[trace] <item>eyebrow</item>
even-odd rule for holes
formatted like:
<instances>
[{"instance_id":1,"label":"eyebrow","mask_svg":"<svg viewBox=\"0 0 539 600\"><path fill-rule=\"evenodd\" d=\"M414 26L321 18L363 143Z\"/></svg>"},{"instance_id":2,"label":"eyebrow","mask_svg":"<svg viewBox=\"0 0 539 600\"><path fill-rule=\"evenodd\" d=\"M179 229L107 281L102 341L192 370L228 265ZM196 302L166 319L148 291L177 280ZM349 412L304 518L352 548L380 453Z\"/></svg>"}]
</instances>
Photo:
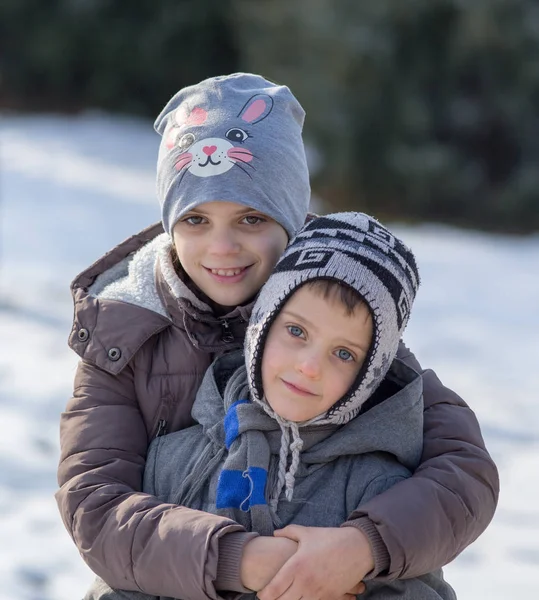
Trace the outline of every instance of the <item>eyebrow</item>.
<instances>
[{"instance_id":1,"label":"eyebrow","mask_svg":"<svg viewBox=\"0 0 539 600\"><path fill-rule=\"evenodd\" d=\"M286 314L295 319L306 324L311 327L317 328L316 326L303 316L295 313L286 309L281 312L282 315ZM355 348L356 350L360 350L365 353L368 352L368 347L367 349L360 345L344 338L343 337L342 342L346 345Z\"/></svg>"},{"instance_id":2,"label":"eyebrow","mask_svg":"<svg viewBox=\"0 0 539 600\"><path fill-rule=\"evenodd\" d=\"M238 216L246 214L253 212L262 212L258 210L250 207L243 207L235 212L233 216ZM190 213L194 213L206 215L209 213L206 211L201 207L195 207L194 209L190 210L188 214Z\"/></svg>"}]
</instances>

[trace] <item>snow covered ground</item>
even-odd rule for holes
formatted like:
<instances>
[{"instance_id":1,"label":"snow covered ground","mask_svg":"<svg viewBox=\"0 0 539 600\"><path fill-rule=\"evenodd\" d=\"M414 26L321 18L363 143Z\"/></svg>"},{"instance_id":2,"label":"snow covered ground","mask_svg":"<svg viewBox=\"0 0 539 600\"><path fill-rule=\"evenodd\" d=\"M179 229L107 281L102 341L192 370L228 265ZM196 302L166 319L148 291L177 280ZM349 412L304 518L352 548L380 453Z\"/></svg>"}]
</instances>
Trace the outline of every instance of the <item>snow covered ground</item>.
<instances>
[{"instance_id":1,"label":"snow covered ground","mask_svg":"<svg viewBox=\"0 0 539 600\"><path fill-rule=\"evenodd\" d=\"M73 316L68 286L74 275L123 238L160 218L154 194L154 168L158 139L149 122L94 114L77 117L0 115L0 538L0 600L73 600L82 596L91 576L61 524L53 498L58 451L58 417L70 393L76 358L65 345ZM406 339L423 364L435 368L442 379L470 403L479 416L489 448L499 465L502 487L498 512L488 531L446 570L446 576L456 589L460 600L535 598L539 563L539 276L539 236L524 238L486 235L436 226L396 227L418 255L423 281Z\"/></svg>"}]
</instances>

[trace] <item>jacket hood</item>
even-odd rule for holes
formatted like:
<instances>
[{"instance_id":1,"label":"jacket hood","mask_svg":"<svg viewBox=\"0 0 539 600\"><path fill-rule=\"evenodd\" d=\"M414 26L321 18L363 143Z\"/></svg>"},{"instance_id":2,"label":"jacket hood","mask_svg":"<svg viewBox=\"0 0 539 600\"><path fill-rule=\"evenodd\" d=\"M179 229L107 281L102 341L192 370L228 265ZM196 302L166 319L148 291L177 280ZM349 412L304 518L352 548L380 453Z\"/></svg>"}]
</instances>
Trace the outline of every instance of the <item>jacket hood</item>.
<instances>
[{"instance_id":1,"label":"jacket hood","mask_svg":"<svg viewBox=\"0 0 539 600\"><path fill-rule=\"evenodd\" d=\"M165 233L160 233L135 252L123 257L119 256L119 261L115 264L99 273L87 292L96 298L119 301L145 308L163 316L169 319L169 314L161 298L156 285L156 277L159 269L175 298L179 300L187 300L195 307L202 312L211 312L211 308L196 296L189 288L177 275L174 269L170 252L171 248L171 238Z\"/></svg>"},{"instance_id":2,"label":"jacket hood","mask_svg":"<svg viewBox=\"0 0 539 600\"><path fill-rule=\"evenodd\" d=\"M413 471L419 464L423 446L423 411L422 378L418 373L398 359L395 358L385 378L400 388L397 392L380 401L371 408L360 414L338 430L335 434L312 448L302 460L307 464L330 461L344 454L364 454L372 452L385 452L393 455L402 464Z\"/></svg>"},{"instance_id":3,"label":"jacket hood","mask_svg":"<svg viewBox=\"0 0 539 600\"><path fill-rule=\"evenodd\" d=\"M299 431L303 442L300 470L332 461L343 455L358 455L375 452L387 452L412 471L419 464L423 443L423 411L422 380L419 374L399 360L395 359L386 377L398 391L380 401L342 426L324 424L300 427ZM245 370L244 359L241 352L234 352L217 359L208 370L194 404L192 415L203 427L206 434L219 444L224 444L224 430L222 424L227 410L223 396L225 386L230 377L240 369ZM277 422L264 412L263 408L257 405L261 417L255 421L268 437L272 453L279 454L280 448L281 430Z\"/></svg>"}]
</instances>

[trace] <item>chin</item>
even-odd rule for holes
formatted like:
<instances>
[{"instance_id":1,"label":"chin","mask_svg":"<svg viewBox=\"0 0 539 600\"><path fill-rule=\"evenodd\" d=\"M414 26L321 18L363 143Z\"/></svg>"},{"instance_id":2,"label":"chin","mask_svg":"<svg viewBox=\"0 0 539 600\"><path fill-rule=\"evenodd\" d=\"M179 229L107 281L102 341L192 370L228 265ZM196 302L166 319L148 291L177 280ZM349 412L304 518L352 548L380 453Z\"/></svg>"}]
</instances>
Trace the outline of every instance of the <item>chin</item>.
<instances>
[{"instance_id":1,"label":"chin","mask_svg":"<svg viewBox=\"0 0 539 600\"><path fill-rule=\"evenodd\" d=\"M298 415L294 413L289 414L285 411L283 412L276 413L282 418L288 421L296 423L300 423L307 420L311 418L311 416L299 415Z\"/></svg>"},{"instance_id":2,"label":"chin","mask_svg":"<svg viewBox=\"0 0 539 600\"><path fill-rule=\"evenodd\" d=\"M223 298L214 300L215 303L226 309L230 312L231 311L238 306L242 306L242 305L246 304L247 299L242 296L235 298Z\"/></svg>"}]
</instances>

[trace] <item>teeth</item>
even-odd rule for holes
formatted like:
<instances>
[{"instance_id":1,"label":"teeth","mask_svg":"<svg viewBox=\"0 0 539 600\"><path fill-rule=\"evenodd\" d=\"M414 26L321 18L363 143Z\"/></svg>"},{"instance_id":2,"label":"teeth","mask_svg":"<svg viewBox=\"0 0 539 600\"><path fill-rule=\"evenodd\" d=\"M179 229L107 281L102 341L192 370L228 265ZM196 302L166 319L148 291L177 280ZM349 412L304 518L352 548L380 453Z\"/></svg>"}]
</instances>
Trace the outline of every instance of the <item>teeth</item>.
<instances>
[{"instance_id":1,"label":"teeth","mask_svg":"<svg viewBox=\"0 0 539 600\"><path fill-rule=\"evenodd\" d=\"M235 269L211 269L211 272L216 275L223 276L233 276L237 275L242 272L243 268L237 268Z\"/></svg>"}]
</instances>

